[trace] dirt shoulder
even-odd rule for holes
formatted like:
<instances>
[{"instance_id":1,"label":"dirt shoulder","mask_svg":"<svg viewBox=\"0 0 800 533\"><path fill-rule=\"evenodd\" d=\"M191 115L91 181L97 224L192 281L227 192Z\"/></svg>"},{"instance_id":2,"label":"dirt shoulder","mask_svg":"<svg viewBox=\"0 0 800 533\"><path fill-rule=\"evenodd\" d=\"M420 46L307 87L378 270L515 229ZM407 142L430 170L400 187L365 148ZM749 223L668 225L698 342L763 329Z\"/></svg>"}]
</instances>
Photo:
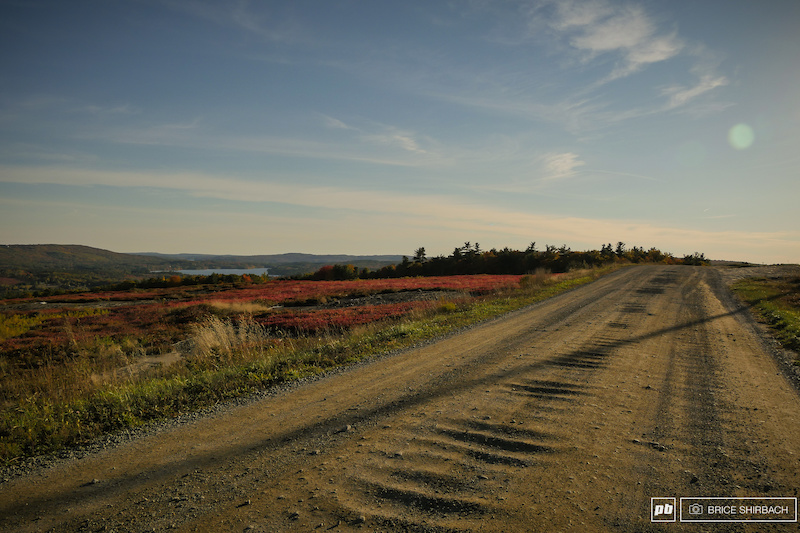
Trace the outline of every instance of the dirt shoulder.
<instances>
[{"instance_id":1,"label":"dirt shoulder","mask_svg":"<svg viewBox=\"0 0 800 533\"><path fill-rule=\"evenodd\" d=\"M650 523L651 496L796 496L800 474L800 443L786 427L800 420L800 399L755 331L745 308L734 305L716 268L643 265L622 270L580 288L441 341L351 369L279 394L0 485L0 529L11 531L142 531L171 529L195 531L660 531L662 526ZM788 531L787 526L761 523L759 530ZM742 531L722 525L713 531Z\"/></svg>"}]
</instances>

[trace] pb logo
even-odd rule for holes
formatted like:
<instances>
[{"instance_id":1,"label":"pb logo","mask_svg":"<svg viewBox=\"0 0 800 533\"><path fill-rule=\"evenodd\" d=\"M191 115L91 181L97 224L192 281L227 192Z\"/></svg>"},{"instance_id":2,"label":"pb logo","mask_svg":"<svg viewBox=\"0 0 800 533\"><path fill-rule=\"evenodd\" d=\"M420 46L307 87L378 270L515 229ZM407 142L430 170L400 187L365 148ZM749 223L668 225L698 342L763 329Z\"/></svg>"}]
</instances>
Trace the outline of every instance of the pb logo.
<instances>
[{"instance_id":1,"label":"pb logo","mask_svg":"<svg viewBox=\"0 0 800 533\"><path fill-rule=\"evenodd\" d=\"M651 498L651 522L676 522L676 498Z\"/></svg>"}]
</instances>

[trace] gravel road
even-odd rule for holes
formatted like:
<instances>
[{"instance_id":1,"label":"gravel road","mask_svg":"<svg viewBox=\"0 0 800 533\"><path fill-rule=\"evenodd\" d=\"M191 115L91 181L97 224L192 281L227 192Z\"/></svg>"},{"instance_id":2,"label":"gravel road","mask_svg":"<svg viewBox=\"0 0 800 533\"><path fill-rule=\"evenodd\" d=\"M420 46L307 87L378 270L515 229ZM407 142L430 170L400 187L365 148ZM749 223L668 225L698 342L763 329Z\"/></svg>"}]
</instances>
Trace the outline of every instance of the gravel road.
<instances>
[{"instance_id":1,"label":"gravel road","mask_svg":"<svg viewBox=\"0 0 800 533\"><path fill-rule=\"evenodd\" d=\"M734 303L717 268L652 265L623 269L585 286L440 341L388 357L115 446L0 483L0 531L422 531L681 531L681 524L650 524L650 497L729 496L796 496L800 485L800 398L744 307ZM694 524L693 531L798 531L798 524L733 524Z\"/></svg>"}]
</instances>

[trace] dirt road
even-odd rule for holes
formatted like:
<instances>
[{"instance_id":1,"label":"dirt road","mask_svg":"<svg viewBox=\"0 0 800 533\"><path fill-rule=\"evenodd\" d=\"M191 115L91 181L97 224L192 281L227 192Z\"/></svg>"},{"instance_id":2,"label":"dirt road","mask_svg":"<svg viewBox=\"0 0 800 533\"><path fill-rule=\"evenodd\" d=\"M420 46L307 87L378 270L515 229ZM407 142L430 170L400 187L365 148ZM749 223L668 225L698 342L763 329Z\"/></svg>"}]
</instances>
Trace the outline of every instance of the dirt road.
<instances>
[{"instance_id":1,"label":"dirt road","mask_svg":"<svg viewBox=\"0 0 800 533\"><path fill-rule=\"evenodd\" d=\"M800 485L800 399L755 333L746 311L733 304L715 268L644 266L620 270L594 283L436 343L321 379L251 404L0 485L0 530L10 531L332 531L682 531L690 524L650 524L650 497L729 496L796 496ZM798 523L786 524L691 524L692 531L798 531Z\"/></svg>"}]
</instances>

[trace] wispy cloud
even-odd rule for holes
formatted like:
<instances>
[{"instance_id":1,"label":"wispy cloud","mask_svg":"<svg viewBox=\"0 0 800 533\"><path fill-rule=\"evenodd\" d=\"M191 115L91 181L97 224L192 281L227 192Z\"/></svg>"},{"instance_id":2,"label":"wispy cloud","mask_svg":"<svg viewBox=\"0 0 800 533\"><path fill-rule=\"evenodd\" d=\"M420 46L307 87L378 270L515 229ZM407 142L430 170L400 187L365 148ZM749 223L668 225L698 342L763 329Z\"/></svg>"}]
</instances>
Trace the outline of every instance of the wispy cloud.
<instances>
[{"instance_id":1,"label":"wispy cloud","mask_svg":"<svg viewBox=\"0 0 800 533\"><path fill-rule=\"evenodd\" d=\"M411 134L396 131L385 134L369 135L363 136L366 141L385 146L399 148L404 151L419 154L427 154L428 152L420 146L416 139Z\"/></svg>"},{"instance_id":2,"label":"wispy cloud","mask_svg":"<svg viewBox=\"0 0 800 533\"><path fill-rule=\"evenodd\" d=\"M727 78L723 76L715 76L711 74L704 74L695 85L689 87L677 85L666 88L662 90L662 94L668 98L667 109L673 109L684 105L701 95L706 93L718 87L724 86L728 84Z\"/></svg>"},{"instance_id":3,"label":"wispy cloud","mask_svg":"<svg viewBox=\"0 0 800 533\"><path fill-rule=\"evenodd\" d=\"M279 17L274 13L263 10L265 5L270 5L258 2L258 7L252 5L250 0L239 0L233 8L231 15L232 21L240 27L271 41L289 43L295 43L310 40L310 34L298 22L294 17L283 14Z\"/></svg>"},{"instance_id":4,"label":"wispy cloud","mask_svg":"<svg viewBox=\"0 0 800 533\"><path fill-rule=\"evenodd\" d=\"M337 129L348 130L355 129L342 121L333 117L325 115L322 115L323 120L326 127L332 129Z\"/></svg>"},{"instance_id":5,"label":"wispy cloud","mask_svg":"<svg viewBox=\"0 0 800 533\"><path fill-rule=\"evenodd\" d=\"M581 79L580 88L557 91L551 87L539 92L514 91L512 86L499 87L494 90L452 91L446 96L450 101L553 122L562 125L565 130L579 135L632 119L667 112L693 104L697 106L701 95L712 95L716 89L729 84L728 79L717 71L719 62L714 60L714 54L701 43L691 42L680 35L674 25L651 14L644 5L597 0L539 0L520 4L520 9L529 24L529 38L510 41L507 46L543 48L559 69L550 73L556 86L560 83L569 88L573 79ZM653 79L637 77L637 103L615 99L613 93L603 92L604 87L614 81L620 81L677 58L684 59L683 63L673 62L674 76L680 76L680 65L690 63L685 72L686 82L674 84L665 88ZM705 111L726 107L712 105L708 97L701 102Z\"/></svg>"},{"instance_id":6,"label":"wispy cloud","mask_svg":"<svg viewBox=\"0 0 800 533\"><path fill-rule=\"evenodd\" d=\"M429 137L392 126L362 120L361 124L353 125L327 115L321 115L322 126L318 132L301 136L276 135L254 135L232 134L217 130L211 122L199 117L189 120L147 125L140 124L87 126L74 133L72 137L86 141L98 141L136 145L186 148L219 152L245 152L255 154L270 154L290 157L361 162L382 165L416 167L442 164L448 160L436 148L438 143ZM332 130L342 131L334 135Z\"/></svg>"},{"instance_id":7,"label":"wispy cloud","mask_svg":"<svg viewBox=\"0 0 800 533\"><path fill-rule=\"evenodd\" d=\"M309 42L314 40L313 33L302 26L296 18L285 12L278 13L275 4L262 2L254 3L249 0L239 0L228 2L220 2L213 0L161 0L162 4L171 9L216 24L226 25L238 28L272 42L292 43Z\"/></svg>"},{"instance_id":8,"label":"wispy cloud","mask_svg":"<svg viewBox=\"0 0 800 533\"><path fill-rule=\"evenodd\" d=\"M592 168L590 169L586 169L586 173L597 173L606 175L617 176L627 178L632 178L637 180L654 181L663 181L659 179L651 176L639 174L623 172L604 170Z\"/></svg>"},{"instance_id":9,"label":"wispy cloud","mask_svg":"<svg viewBox=\"0 0 800 533\"><path fill-rule=\"evenodd\" d=\"M635 117L677 109L695 101L699 97L729 84L729 79L717 72L713 54L701 43L690 43L678 36L676 29L660 29L657 21L638 5L612 4L604 0L582 1L571 0L557 2L555 14L548 22L550 27L566 38L572 48L584 54L583 63L590 63L594 60L609 55L616 58L615 65L609 73L589 86L587 90L593 90L612 81L627 77L648 67L681 56L686 56L693 62L688 73L694 80L685 84L675 84L660 91L660 96L665 97L667 102L646 108L629 110L628 116ZM705 106L706 110L727 107L723 106Z\"/></svg>"},{"instance_id":10,"label":"wispy cloud","mask_svg":"<svg viewBox=\"0 0 800 533\"><path fill-rule=\"evenodd\" d=\"M219 153L232 152L245 152L255 154L269 154L290 157L313 159L350 161L393 166L420 166L421 161L400 157L398 153L378 153L374 150L355 147L348 143L329 142L304 138L296 138L273 136L238 136L206 134L198 135L182 135L180 131L161 127L138 131L129 131L121 132L113 138L117 142L131 144L180 147L202 150L212 150Z\"/></svg>"},{"instance_id":11,"label":"wispy cloud","mask_svg":"<svg viewBox=\"0 0 800 533\"><path fill-rule=\"evenodd\" d=\"M128 119L142 113L142 109L130 103L101 103L53 94L36 94L15 98L0 98L0 121L17 121L20 127L27 127L33 124L50 123L52 135L52 125L60 120L66 119L68 124L73 125L78 124L82 120L88 119L109 122Z\"/></svg>"},{"instance_id":12,"label":"wispy cloud","mask_svg":"<svg viewBox=\"0 0 800 533\"><path fill-rule=\"evenodd\" d=\"M579 155L571 152L563 153L549 153L542 156L541 159L543 170L545 180L558 180L572 177L575 173L576 169L586 164Z\"/></svg>"},{"instance_id":13,"label":"wispy cloud","mask_svg":"<svg viewBox=\"0 0 800 533\"><path fill-rule=\"evenodd\" d=\"M78 107L73 110L76 112L83 112L100 116L122 116L133 115L141 113L141 110L127 103L126 104L116 105L113 106L90 104Z\"/></svg>"},{"instance_id":14,"label":"wispy cloud","mask_svg":"<svg viewBox=\"0 0 800 533\"><path fill-rule=\"evenodd\" d=\"M651 14L644 5L597 0L539 0L518 3L522 17L528 21L528 38L516 38L501 42L490 37L486 38L508 47L513 55L529 49L532 60L524 65L512 63L516 68L500 69L478 62L467 65L443 65L434 73L415 72L404 77L415 80L418 91L451 103L558 125L565 131L582 137L633 119L701 105L705 111L722 108L713 104L711 95L729 83L727 78L718 72L711 52L700 43L692 42L681 36L674 25ZM494 6L475 3L464 9L474 17L480 15L505 29L508 21L497 14ZM631 79L636 73L644 73L668 62L672 79L685 80L665 88L657 70L654 77L641 76ZM635 83L636 100L618 98L619 93L606 90L608 83Z\"/></svg>"},{"instance_id":15,"label":"wispy cloud","mask_svg":"<svg viewBox=\"0 0 800 533\"><path fill-rule=\"evenodd\" d=\"M47 145L21 142L15 143L8 143L0 147L0 158L7 161L24 159L36 161L38 164L55 162L73 164L89 164L97 162L100 158L96 155L82 152L77 152L69 153L58 151Z\"/></svg>"},{"instance_id":16,"label":"wispy cloud","mask_svg":"<svg viewBox=\"0 0 800 533\"><path fill-rule=\"evenodd\" d=\"M370 145L389 148L420 155L433 155L430 148L422 148L423 143L430 145L437 144L428 137L422 137L411 131L405 130L392 126L361 120L359 125L348 124L341 120L327 115L322 115L325 128L351 131L362 142Z\"/></svg>"},{"instance_id":17,"label":"wispy cloud","mask_svg":"<svg viewBox=\"0 0 800 533\"><path fill-rule=\"evenodd\" d=\"M649 17L641 6L631 5L614 5L601 1L559 1L556 5L556 14L549 22L550 27L565 35L570 45L575 49L586 55L584 61L589 61L600 55L609 53L616 54L618 58L617 64L609 75L598 82L600 84L630 75L651 64L667 60L678 55L684 49L685 43L673 32L660 32L654 21Z\"/></svg>"}]
</instances>

